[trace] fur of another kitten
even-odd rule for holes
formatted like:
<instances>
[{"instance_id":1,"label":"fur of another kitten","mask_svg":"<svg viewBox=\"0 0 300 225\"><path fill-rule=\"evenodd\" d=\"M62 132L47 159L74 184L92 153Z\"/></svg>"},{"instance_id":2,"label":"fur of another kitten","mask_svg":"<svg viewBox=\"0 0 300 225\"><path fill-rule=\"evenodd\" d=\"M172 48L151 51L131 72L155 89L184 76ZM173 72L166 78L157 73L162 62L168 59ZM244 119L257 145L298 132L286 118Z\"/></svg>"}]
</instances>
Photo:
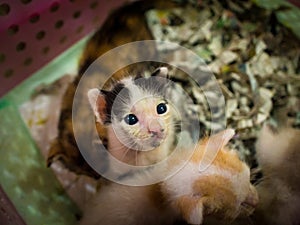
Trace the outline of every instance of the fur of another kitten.
<instances>
[{"instance_id":1,"label":"fur of another kitten","mask_svg":"<svg viewBox=\"0 0 300 225\"><path fill-rule=\"evenodd\" d=\"M255 214L255 224L289 225L300 225L300 216L299 212L300 206L300 130L289 128L276 129L266 124L262 129L256 145L257 159L263 173L263 180L256 186L260 197L260 203Z\"/></svg>"}]
</instances>

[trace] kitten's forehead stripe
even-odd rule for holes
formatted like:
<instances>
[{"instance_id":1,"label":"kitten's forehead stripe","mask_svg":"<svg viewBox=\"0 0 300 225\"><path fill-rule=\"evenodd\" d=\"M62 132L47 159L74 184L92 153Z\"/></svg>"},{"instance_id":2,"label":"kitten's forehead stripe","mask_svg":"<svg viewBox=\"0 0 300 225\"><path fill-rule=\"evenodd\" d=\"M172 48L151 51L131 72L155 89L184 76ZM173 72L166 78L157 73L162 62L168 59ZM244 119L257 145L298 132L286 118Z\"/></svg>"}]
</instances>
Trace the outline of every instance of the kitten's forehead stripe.
<instances>
[{"instance_id":1,"label":"kitten's forehead stripe","mask_svg":"<svg viewBox=\"0 0 300 225\"><path fill-rule=\"evenodd\" d=\"M124 78L121 82L122 84L128 88L129 87L133 85L134 85L134 83L132 77L128 77L130 78Z\"/></svg>"},{"instance_id":2,"label":"kitten's forehead stripe","mask_svg":"<svg viewBox=\"0 0 300 225\"><path fill-rule=\"evenodd\" d=\"M157 95L157 94L163 96L165 95L165 84L162 80L158 80L161 78L151 77L149 78L139 78L134 80L134 84L138 87L150 93Z\"/></svg>"}]
</instances>

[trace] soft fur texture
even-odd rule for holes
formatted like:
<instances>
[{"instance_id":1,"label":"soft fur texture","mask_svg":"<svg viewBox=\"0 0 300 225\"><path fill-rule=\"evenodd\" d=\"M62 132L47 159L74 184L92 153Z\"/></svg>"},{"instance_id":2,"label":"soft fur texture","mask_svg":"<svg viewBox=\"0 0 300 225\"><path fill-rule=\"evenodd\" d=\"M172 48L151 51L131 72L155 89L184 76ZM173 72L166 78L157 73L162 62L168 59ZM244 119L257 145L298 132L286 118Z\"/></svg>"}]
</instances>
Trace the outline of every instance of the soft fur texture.
<instances>
[{"instance_id":1,"label":"soft fur texture","mask_svg":"<svg viewBox=\"0 0 300 225\"><path fill-rule=\"evenodd\" d=\"M227 134L233 135L232 130L227 130L211 137L210 140L213 146L217 148L217 154L211 165L203 171L199 171L199 165L209 144L208 139L199 142L192 156L185 166L176 174L162 182L148 186L140 187L125 186L110 182L106 185L102 187L98 194L92 199L85 212L81 223L82 225L115 224L135 225L140 224L158 224L170 225L179 220L184 220L191 224L201 224L207 215L217 216L223 219L232 219L243 213L249 213L249 207L252 208L257 204L258 200L256 191L250 183L250 174L248 166L240 160L235 152L224 147L229 139ZM179 156L169 162L165 169L168 170L178 166L187 153L186 149L182 149ZM134 175L137 180L147 175L146 170L144 174L138 174ZM246 205L248 205L247 210L244 210Z\"/></svg>"},{"instance_id":2,"label":"soft fur texture","mask_svg":"<svg viewBox=\"0 0 300 225\"><path fill-rule=\"evenodd\" d=\"M256 190L250 183L250 172L249 167L238 158L237 153L233 150L228 150L225 146L233 134L233 130L226 130L213 136L209 139L205 139L199 142L193 155L189 162L173 177L165 181L163 185L170 198L173 205L178 210L185 220L191 224L202 224L203 220L206 216L211 214L219 216L223 219L233 219L242 214L250 214L258 202L258 198ZM218 152L211 164L204 170L199 171L199 165L208 155L204 154L207 149Z\"/></svg>"},{"instance_id":3,"label":"soft fur texture","mask_svg":"<svg viewBox=\"0 0 300 225\"><path fill-rule=\"evenodd\" d=\"M82 92L78 93L78 86L83 76L86 72L91 64L96 61L98 57L115 48L131 42L145 40L154 40L153 36L148 27L144 13L152 8L163 9L175 7L179 5L177 2L161 0L152 0L150 1L132 1L117 9L110 13L102 25L89 40L82 54L78 70L78 74L75 79L68 87L64 95L58 128L59 132L58 136L52 143L49 151L47 163L49 167L53 161L60 160L70 170L79 174L84 174L95 178L99 178L99 174L93 170L83 158L77 145L74 135L72 116L72 108L74 100L74 96L77 90L77 101L85 103L86 99L86 92ZM103 70L93 74L89 74L89 79L85 84L85 88L90 88L92 84L99 84L99 78L103 78L103 83L104 87L109 87L113 81L116 81L126 77L134 71L144 71L151 67L154 62L149 62L137 65L133 64L116 72L113 77L109 82L105 83L107 72L112 70L116 67L115 62L116 58L112 58L102 69ZM89 107L82 107L79 113L80 120L76 122L81 124L81 128L78 132L81 139L85 139L92 131L94 127L87 124L85 120L88 118L90 110ZM126 61L141 54L135 49L130 49L129 53L119 55L118 61ZM98 122L97 127L98 133L105 145L107 140L107 129ZM153 48L145 50L149 56L153 56L157 54L157 50Z\"/></svg>"},{"instance_id":4,"label":"soft fur texture","mask_svg":"<svg viewBox=\"0 0 300 225\"><path fill-rule=\"evenodd\" d=\"M191 224L202 224L204 217L211 214L226 219L234 219L239 215L251 211L257 203L258 199L256 191L250 183L250 174L249 167L239 159L235 151L226 149L225 146L235 133L231 128L203 140L196 144L195 149L181 146L174 157L169 159L167 165L163 169L155 166L142 172L130 174L123 179L139 180L157 176L168 171L181 171L159 183L143 187L124 186L113 182L108 182L93 199L85 212L82 224L131 224L172 224L178 220L184 220ZM100 91L94 88L88 92L89 101L93 110L97 121L108 128L108 150L112 156L125 163L133 165L150 165L165 159L175 149L174 140L176 139L173 125L175 120L174 111L169 103L167 111L161 115L157 113L157 106L162 102L166 102L164 95L165 84L158 80L151 80L167 75L167 68L163 67L155 70L150 78L145 78L137 83L136 78L125 78L116 83L109 91ZM157 125L162 138L158 144L151 145L153 129L157 129ZM135 114L139 122L132 125L126 124L124 120L128 114ZM126 145L133 140L139 140L133 145ZM139 148L140 145L146 148ZM184 165L182 169L178 167ZM150 126L154 123L155 127ZM125 173L130 171L121 171Z\"/></svg>"},{"instance_id":5,"label":"soft fur texture","mask_svg":"<svg viewBox=\"0 0 300 225\"><path fill-rule=\"evenodd\" d=\"M300 206L300 141L300 131L292 128L285 128L277 130L265 124L260 134L256 147L258 163L261 167L263 174L263 181L257 185L257 187L261 200L255 216L256 224L291 225L300 225L300 216L299 212Z\"/></svg>"}]
</instances>

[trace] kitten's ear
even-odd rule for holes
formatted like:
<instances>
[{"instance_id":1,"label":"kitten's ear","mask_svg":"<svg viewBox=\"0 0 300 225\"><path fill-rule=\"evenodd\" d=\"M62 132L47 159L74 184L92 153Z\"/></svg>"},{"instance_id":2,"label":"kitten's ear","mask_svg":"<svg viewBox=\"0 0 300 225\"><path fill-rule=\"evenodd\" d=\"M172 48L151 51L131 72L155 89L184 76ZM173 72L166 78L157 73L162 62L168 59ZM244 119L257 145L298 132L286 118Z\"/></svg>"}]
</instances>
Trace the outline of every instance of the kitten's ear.
<instances>
[{"instance_id":1,"label":"kitten's ear","mask_svg":"<svg viewBox=\"0 0 300 225\"><path fill-rule=\"evenodd\" d=\"M205 149L205 152L199 164L199 172L204 171L206 170L208 166L210 166L217 155L219 150L223 149L225 147L235 134L235 131L232 129L227 129L211 136L207 141Z\"/></svg>"},{"instance_id":2,"label":"kitten's ear","mask_svg":"<svg viewBox=\"0 0 300 225\"><path fill-rule=\"evenodd\" d=\"M88 94L88 99L92 109L96 118L96 121L102 124L104 124L106 119L106 104L105 95L99 90L95 88L89 90L87 96Z\"/></svg>"},{"instance_id":3,"label":"kitten's ear","mask_svg":"<svg viewBox=\"0 0 300 225\"><path fill-rule=\"evenodd\" d=\"M188 196L181 196L177 201L177 206L184 220L189 224L202 224L203 220L203 206L202 199L192 197Z\"/></svg>"},{"instance_id":4,"label":"kitten's ear","mask_svg":"<svg viewBox=\"0 0 300 225\"><path fill-rule=\"evenodd\" d=\"M227 129L223 131L221 131L218 133L213 135L209 138L209 142L211 142L211 148L215 148L217 150L222 148L226 146L228 143L233 137L235 135L235 131L232 129Z\"/></svg>"},{"instance_id":5,"label":"kitten's ear","mask_svg":"<svg viewBox=\"0 0 300 225\"><path fill-rule=\"evenodd\" d=\"M156 76L164 78L168 78L168 73L169 71L167 67L160 67L156 69L151 75L152 76Z\"/></svg>"}]
</instances>

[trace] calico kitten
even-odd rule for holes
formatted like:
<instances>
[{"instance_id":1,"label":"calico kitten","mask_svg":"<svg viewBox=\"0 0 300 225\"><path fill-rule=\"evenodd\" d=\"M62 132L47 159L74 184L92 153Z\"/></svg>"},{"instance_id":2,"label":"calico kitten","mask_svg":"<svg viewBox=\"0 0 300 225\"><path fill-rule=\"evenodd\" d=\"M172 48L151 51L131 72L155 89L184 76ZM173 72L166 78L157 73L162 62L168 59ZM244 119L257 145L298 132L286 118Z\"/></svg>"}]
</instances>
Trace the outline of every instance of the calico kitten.
<instances>
[{"instance_id":1,"label":"calico kitten","mask_svg":"<svg viewBox=\"0 0 300 225\"><path fill-rule=\"evenodd\" d=\"M228 142L228 134L224 139L223 133L211 138L222 145L213 145L219 152L212 166L203 172L198 172L199 162L207 145L207 140L202 141L198 144L194 155L182 171L165 181L158 184L142 187L130 187L111 182L103 183L100 190L89 204L84 214L82 224L172 224L176 221L182 219L190 223L202 223L203 217L209 214L218 214L222 217L234 217L238 215L244 204L255 205L257 201L256 193L249 181L249 168L239 160L237 156L223 147ZM137 69L141 71L146 70L153 65L148 63L139 68L135 65L118 71L111 80L104 85L105 90L91 89L88 96L97 121L97 130L105 145L107 144L110 154L119 160L132 165L149 165L160 161L171 154L176 138L174 124L174 111L171 104L164 99L164 94L158 91L166 86L154 78L167 73L162 68L153 75L154 79L160 88L154 93L146 89L147 85L143 81L139 84L135 76L131 76ZM136 1L112 13L102 27L91 39L84 52L80 64L79 73L75 80L69 87L63 100L59 126L59 136L53 143L50 150L48 161L49 166L57 158L64 161L65 165L73 171L95 177L100 177L83 159L79 151L74 137L72 119L72 108L75 91L84 72L96 58L113 48L132 41L153 39L152 35L147 26L144 13L148 9L162 5L169 7L165 1ZM130 98L130 102L136 104L130 105L127 98L114 99L115 104L108 104L117 85L125 92L133 86L143 87L152 94L150 99L142 93L144 98L135 102L135 98ZM83 129L81 133L88 136L92 128L85 126L86 112L91 108L83 107L81 113ZM174 168L179 162L174 160L169 163L167 170ZM114 59L102 70L114 68ZM179 161L186 156L186 152L184 148L178 157ZM81 93L82 101L86 101L86 93ZM138 174L133 174L133 179L141 179ZM156 54L156 50L152 49L152 54ZM130 57L130 51L125 57ZM155 117L149 120L148 116ZM150 109L151 113L144 109ZM146 111L147 115L142 114Z\"/></svg>"},{"instance_id":2,"label":"calico kitten","mask_svg":"<svg viewBox=\"0 0 300 225\"><path fill-rule=\"evenodd\" d=\"M191 158L179 172L159 183L147 186L135 187L109 182L101 187L100 191L93 197L87 206L80 224L85 225L115 224L134 225L141 224L170 225L180 221L186 221L179 224L189 223L190 224L202 224L207 216L213 216L224 220L229 219L231 220L242 214L248 214L252 212L258 201L257 192L250 182L250 172L248 166L239 159L235 151L227 149L225 146L234 134L233 130L226 130L199 142ZM204 152L208 149L219 152L210 166L203 171L199 171L199 163L203 158ZM170 160L165 170L169 170L181 164L187 153L187 149L182 148L178 156L174 160ZM133 175L135 179L140 179L141 174ZM147 171L144 172L143 177L147 176ZM158 170L157 173L162 172Z\"/></svg>"},{"instance_id":3,"label":"calico kitten","mask_svg":"<svg viewBox=\"0 0 300 225\"><path fill-rule=\"evenodd\" d=\"M79 65L78 74L73 82L69 86L64 96L62 103L62 108L58 126L59 132L58 136L52 143L49 151L47 163L49 167L57 159L62 161L67 168L79 174L84 174L95 178L99 178L99 174L92 169L85 161L81 155L75 140L74 136L72 120L72 111L73 99L80 80L86 70L97 58L113 48L135 41L146 40L150 40L154 39L152 34L149 30L145 16L145 12L153 8L163 9L178 6L179 4L173 1L155 0L151 1L137 1L131 2L113 11L107 18L100 28L92 37L87 44L83 52ZM141 66L134 65L123 69L114 74L113 79L106 83L106 87L110 86L110 81L119 80L137 70L147 70L152 63L149 63ZM97 79L90 75L90 83L94 80L99 81L99 77L106 77L105 70L110 70L115 67L114 63L116 59L111 59L111 63L106 65L106 68L102 68L105 74L97 74ZM98 125L98 133L105 145L107 140L107 131L105 127ZM82 107L80 114L83 121L88 115L88 107ZM84 134L89 135L92 127L83 126L84 128L81 132L84 139ZM156 55L156 49L148 49L148 54L152 55ZM84 102L86 99L86 93L82 93L78 97ZM122 55L126 57L131 57L132 51ZM102 81L104 85L105 80Z\"/></svg>"},{"instance_id":4,"label":"calico kitten","mask_svg":"<svg viewBox=\"0 0 300 225\"><path fill-rule=\"evenodd\" d=\"M177 221L185 221L191 224L202 224L204 217L211 215L226 219L233 219L244 213L250 213L257 203L258 199L255 188L251 185L249 167L239 159L236 152L225 147L234 134L234 130L226 130L203 140L198 143L188 162L184 162L192 150L181 146L175 157L170 159L163 169L155 167L139 173L134 173L124 178L132 181L146 179L168 171L176 171L180 168L179 172L159 183L141 187L128 186L108 181L103 183L99 191L91 200L86 207L81 224L129 224L173 224ZM174 127L177 117L171 103L166 101L165 93L168 87L168 82L161 78L166 77L168 70L165 66L153 71L151 78L124 78L113 85L109 91L94 89L89 90L88 97L97 122L108 128L108 150L112 156L125 163L133 165L151 165L169 156L175 146L176 133ZM205 151L218 152L212 163L204 170L200 170L200 162L205 160L204 155ZM184 165L183 169L178 167Z\"/></svg>"}]
</instances>

